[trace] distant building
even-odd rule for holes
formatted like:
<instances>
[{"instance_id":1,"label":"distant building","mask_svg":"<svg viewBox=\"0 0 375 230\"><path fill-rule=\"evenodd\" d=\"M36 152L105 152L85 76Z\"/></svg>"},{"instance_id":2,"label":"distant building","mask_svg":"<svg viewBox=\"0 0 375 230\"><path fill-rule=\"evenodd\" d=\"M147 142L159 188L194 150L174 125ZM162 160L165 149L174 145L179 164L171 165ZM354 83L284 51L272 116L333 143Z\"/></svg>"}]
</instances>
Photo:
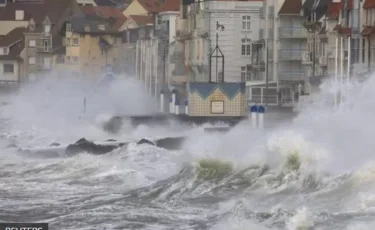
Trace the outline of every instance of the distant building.
<instances>
[{"instance_id":1,"label":"distant building","mask_svg":"<svg viewBox=\"0 0 375 230\"><path fill-rule=\"evenodd\" d=\"M66 50L65 56L61 58L59 68L68 70L88 80L96 80L105 72L107 68L116 69L116 64L121 52L119 48L121 44L121 34L118 30L122 23L118 24L114 18L113 24L105 18L92 15L86 15L84 16L71 16L65 23L65 31L64 42Z\"/></svg>"},{"instance_id":2,"label":"distant building","mask_svg":"<svg viewBox=\"0 0 375 230\"><path fill-rule=\"evenodd\" d=\"M4 36L0 38L0 85L4 83L19 83L24 79L21 79L23 75L22 59L21 54L24 49L24 33L26 29L22 27L14 29Z\"/></svg>"},{"instance_id":3,"label":"distant building","mask_svg":"<svg viewBox=\"0 0 375 230\"><path fill-rule=\"evenodd\" d=\"M361 54L362 62L366 64L366 69L371 70L375 70L375 1L371 0L363 0L362 3L361 7L363 8L363 14L359 14L361 15L360 25L363 25L362 29L361 34L363 38L362 40L364 49L362 55Z\"/></svg>"},{"instance_id":4,"label":"distant building","mask_svg":"<svg viewBox=\"0 0 375 230\"><path fill-rule=\"evenodd\" d=\"M71 15L80 11L75 0L59 1L49 0L45 0L45 3L41 5L31 4L19 4L25 7L23 12L27 16L28 22L28 27L25 33L25 43L26 55L24 63L25 72L28 77L32 79L39 77L42 73L47 73L53 70L55 66L59 61L58 57L65 52L63 44L63 38L61 34L61 29L65 20Z\"/></svg>"}]
</instances>

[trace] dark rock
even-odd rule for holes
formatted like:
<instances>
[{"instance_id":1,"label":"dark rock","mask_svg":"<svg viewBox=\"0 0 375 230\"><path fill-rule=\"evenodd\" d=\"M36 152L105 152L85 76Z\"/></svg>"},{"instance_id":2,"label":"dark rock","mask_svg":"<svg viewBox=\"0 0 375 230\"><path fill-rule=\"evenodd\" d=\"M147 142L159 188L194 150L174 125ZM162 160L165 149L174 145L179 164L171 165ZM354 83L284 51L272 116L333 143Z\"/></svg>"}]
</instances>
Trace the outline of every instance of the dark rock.
<instances>
[{"instance_id":1,"label":"dark rock","mask_svg":"<svg viewBox=\"0 0 375 230\"><path fill-rule=\"evenodd\" d=\"M53 143L49 146L60 146L60 144L58 143Z\"/></svg>"},{"instance_id":2,"label":"dark rock","mask_svg":"<svg viewBox=\"0 0 375 230\"><path fill-rule=\"evenodd\" d=\"M114 142L118 141L113 139L110 139L106 140L106 142Z\"/></svg>"},{"instance_id":3,"label":"dark rock","mask_svg":"<svg viewBox=\"0 0 375 230\"><path fill-rule=\"evenodd\" d=\"M156 144L151 141L143 138L141 140L137 142L137 145L146 144L154 145Z\"/></svg>"},{"instance_id":4,"label":"dark rock","mask_svg":"<svg viewBox=\"0 0 375 230\"><path fill-rule=\"evenodd\" d=\"M68 156L79 154L77 153L87 152L91 154L98 155L100 155L108 153L120 147L120 145L99 145L85 139L86 138L80 138L76 143L68 145L65 151L66 155L70 155ZM121 145L122 146L125 144Z\"/></svg>"},{"instance_id":5,"label":"dark rock","mask_svg":"<svg viewBox=\"0 0 375 230\"><path fill-rule=\"evenodd\" d=\"M119 133L120 130L123 123L122 118L117 116L113 116L109 121L104 124L104 130L110 133L116 134Z\"/></svg>"},{"instance_id":6,"label":"dark rock","mask_svg":"<svg viewBox=\"0 0 375 230\"><path fill-rule=\"evenodd\" d=\"M158 147L164 148L168 150L177 150L181 149L182 145L185 140L185 137L166 137L168 138L163 138L158 140L155 142Z\"/></svg>"}]
</instances>

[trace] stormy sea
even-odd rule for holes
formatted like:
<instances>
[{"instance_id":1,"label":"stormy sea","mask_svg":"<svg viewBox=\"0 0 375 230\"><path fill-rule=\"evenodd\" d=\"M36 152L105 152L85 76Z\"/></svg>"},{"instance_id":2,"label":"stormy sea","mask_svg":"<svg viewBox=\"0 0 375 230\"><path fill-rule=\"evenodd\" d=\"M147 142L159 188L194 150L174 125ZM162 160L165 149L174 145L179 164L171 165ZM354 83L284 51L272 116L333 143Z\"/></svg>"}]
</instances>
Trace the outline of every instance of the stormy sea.
<instances>
[{"instance_id":1,"label":"stormy sea","mask_svg":"<svg viewBox=\"0 0 375 230\"><path fill-rule=\"evenodd\" d=\"M167 125L156 124L133 126L125 120L116 134L103 130L103 124L115 115L131 115L151 113L154 107L144 88L134 80L118 80L107 87L95 88L77 80L51 78L22 86L17 92L1 94L0 117L0 222L48 222L51 229L103 229L238 230L242 229L251 230L375 230L375 122L375 76L364 81L345 84L340 105L334 109L333 99L338 87L332 82L325 82L317 93L312 95L313 103L302 110L296 117L277 122L262 130L253 128L248 120L243 121L228 132L222 133L208 133L204 131L205 125L189 126L172 121ZM111 139L128 143L106 154L96 155L86 152L69 156L47 152L19 151L30 148L49 148L54 142L63 145L74 143L81 138L93 141L103 141ZM181 136L185 138L179 149L169 149L149 144L136 144L142 138L154 139ZM265 123L272 122L266 113ZM88 106L83 110L83 98Z\"/></svg>"}]
</instances>

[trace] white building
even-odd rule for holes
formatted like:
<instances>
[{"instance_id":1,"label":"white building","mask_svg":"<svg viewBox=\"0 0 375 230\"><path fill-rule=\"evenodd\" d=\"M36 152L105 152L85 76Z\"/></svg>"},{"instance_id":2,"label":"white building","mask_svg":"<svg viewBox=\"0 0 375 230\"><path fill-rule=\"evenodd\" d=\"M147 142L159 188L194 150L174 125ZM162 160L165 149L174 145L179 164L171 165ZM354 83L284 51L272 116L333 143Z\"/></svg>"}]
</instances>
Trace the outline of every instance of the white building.
<instances>
[{"instance_id":1,"label":"white building","mask_svg":"<svg viewBox=\"0 0 375 230\"><path fill-rule=\"evenodd\" d=\"M0 84L7 83L21 83L22 70L21 66L22 60L22 52L24 49L24 34L25 28L19 27L14 29L6 35L0 38Z\"/></svg>"},{"instance_id":2,"label":"white building","mask_svg":"<svg viewBox=\"0 0 375 230\"><path fill-rule=\"evenodd\" d=\"M309 89L307 74L307 69L303 66L302 62L307 50L307 33L303 25L304 18L301 14L302 4L302 0L281 0L277 1L271 0L265 0L263 6L261 15L263 19L261 24L260 35L262 47L261 54L261 58L268 61L268 65L265 65L263 69L268 69L268 76L265 71L263 76L259 77L259 81L246 82L249 88L249 101L257 103L266 103L269 105L276 105L284 107L291 107L295 105L297 91L302 88L305 93ZM268 79L268 91L266 92L266 83ZM268 51L266 56L266 50Z\"/></svg>"},{"instance_id":3,"label":"white building","mask_svg":"<svg viewBox=\"0 0 375 230\"><path fill-rule=\"evenodd\" d=\"M187 34L191 35L189 39L185 41L186 58L187 74L188 81L198 81L209 82L211 74L211 81L215 82L221 80L223 76L222 69L222 59L219 57L217 65L215 56L220 56L224 56L224 82L244 82L250 79L250 75L247 70L247 66L251 63L252 47L252 42L259 39L259 32L260 24L259 13L262 6L262 1L210 1L197 3L197 2L186 7ZM217 32L218 34L218 44L219 50L215 50ZM210 71L210 57L211 59L211 72ZM185 15L182 15L182 19L185 19Z\"/></svg>"},{"instance_id":4,"label":"white building","mask_svg":"<svg viewBox=\"0 0 375 230\"><path fill-rule=\"evenodd\" d=\"M145 17L151 18L150 22L148 18L146 23L144 23L144 30L139 30L141 33L136 44L136 77L143 82L150 95L157 99L158 99L161 90L167 88L167 86L174 74L175 63L169 62L171 53L174 49L173 49L176 32L176 20L180 12L171 7L167 8L172 5L166 5L166 7L161 9L160 10L155 17L147 16L129 16L133 18L138 17L138 18Z\"/></svg>"}]
</instances>

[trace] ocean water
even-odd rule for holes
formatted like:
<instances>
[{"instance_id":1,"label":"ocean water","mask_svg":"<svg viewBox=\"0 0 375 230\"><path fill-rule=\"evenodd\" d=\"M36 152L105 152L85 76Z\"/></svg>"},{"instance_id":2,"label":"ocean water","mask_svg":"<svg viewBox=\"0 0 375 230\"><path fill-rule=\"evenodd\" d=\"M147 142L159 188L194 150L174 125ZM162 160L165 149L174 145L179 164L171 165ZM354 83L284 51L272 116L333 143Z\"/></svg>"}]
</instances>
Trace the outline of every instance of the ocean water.
<instances>
[{"instance_id":1,"label":"ocean water","mask_svg":"<svg viewBox=\"0 0 375 230\"><path fill-rule=\"evenodd\" d=\"M333 96L338 87L327 81L321 88L321 92L313 97L315 101L292 120L264 130L252 129L249 121L244 121L227 133L215 134L205 134L202 127L186 127L175 123L168 126L139 126L135 128L125 123L118 135L111 135L103 131L102 124L113 114L151 113L153 103L135 80L117 81L105 91L93 89L84 83L69 79L51 79L25 86L18 93L1 96L0 116L1 144L0 159L0 222L48 222L51 229L124 229L259 230L371 230L375 228L375 163L374 159L375 101L374 93L375 81L374 77L358 84L354 81L346 85L342 103L335 109L333 105ZM95 156L86 153L71 157L18 153L10 144L23 148L48 146L52 143L72 143L82 137L96 141L101 141L111 138L133 143L105 155ZM170 151L153 146L143 145L138 146L133 142L144 137L161 137L185 135L187 139L180 151ZM83 115L83 97L87 97L87 110Z\"/></svg>"}]
</instances>

